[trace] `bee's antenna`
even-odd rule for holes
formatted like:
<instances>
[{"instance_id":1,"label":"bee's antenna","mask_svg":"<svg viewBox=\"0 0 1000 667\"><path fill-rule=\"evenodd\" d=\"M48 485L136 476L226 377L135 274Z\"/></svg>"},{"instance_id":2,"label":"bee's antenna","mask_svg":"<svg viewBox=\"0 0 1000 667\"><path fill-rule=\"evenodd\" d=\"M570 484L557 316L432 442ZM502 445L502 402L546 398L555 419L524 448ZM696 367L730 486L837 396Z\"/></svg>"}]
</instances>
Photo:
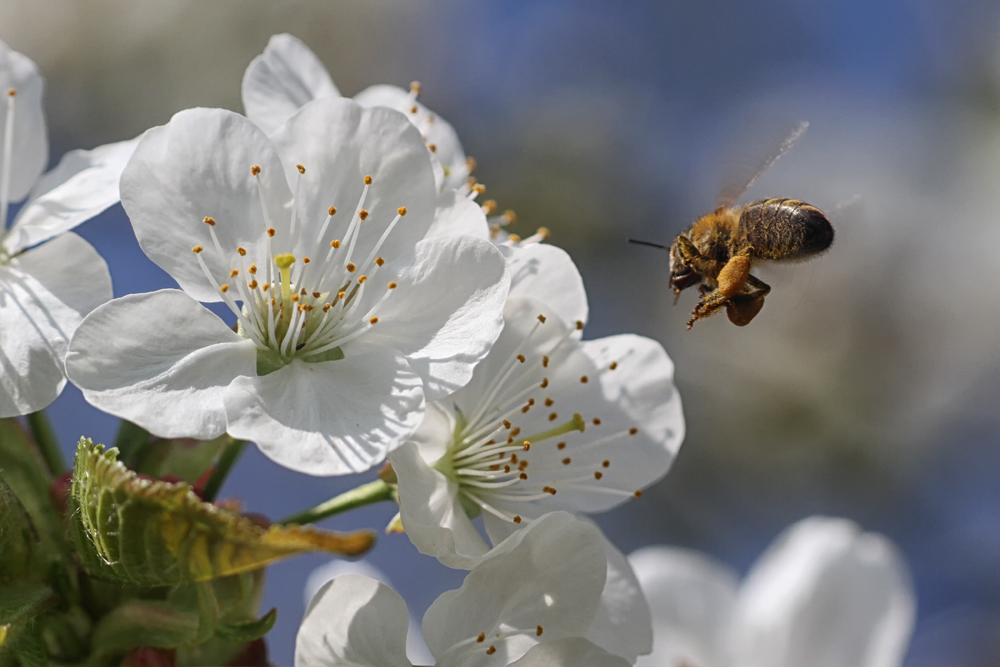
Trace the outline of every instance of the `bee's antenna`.
<instances>
[{"instance_id":1,"label":"bee's antenna","mask_svg":"<svg viewBox=\"0 0 1000 667\"><path fill-rule=\"evenodd\" d=\"M635 244L648 246L666 250L669 250L669 246L651 242L632 239L628 237L627 242Z\"/></svg>"}]
</instances>

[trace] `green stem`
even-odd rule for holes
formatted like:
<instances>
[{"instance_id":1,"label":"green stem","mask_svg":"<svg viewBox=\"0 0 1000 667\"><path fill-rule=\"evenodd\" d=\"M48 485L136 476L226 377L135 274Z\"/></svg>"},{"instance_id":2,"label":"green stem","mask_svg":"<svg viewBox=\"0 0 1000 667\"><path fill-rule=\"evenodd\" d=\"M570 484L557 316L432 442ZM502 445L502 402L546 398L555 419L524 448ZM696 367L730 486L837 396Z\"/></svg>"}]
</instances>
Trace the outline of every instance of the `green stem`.
<instances>
[{"instance_id":1,"label":"green stem","mask_svg":"<svg viewBox=\"0 0 1000 667\"><path fill-rule=\"evenodd\" d=\"M27 421L32 435L51 474L55 476L63 474L66 470L60 447L44 410L28 414Z\"/></svg>"},{"instance_id":2,"label":"green stem","mask_svg":"<svg viewBox=\"0 0 1000 667\"><path fill-rule=\"evenodd\" d=\"M348 491L318 505L281 519L276 523L285 524L310 524L334 515L368 505L393 499L393 492L391 487L382 480L377 480Z\"/></svg>"},{"instance_id":3,"label":"green stem","mask_svg":"<svg viewBox=\"0 0 1000 667\"><path fill-rule=\"evenodd\" d=\"M212 502L220 490L231 469L242 453L248 442L231 438L223 450L212 472L202 490L202 497L207 502Z\"/></svg>"}]
</instances>

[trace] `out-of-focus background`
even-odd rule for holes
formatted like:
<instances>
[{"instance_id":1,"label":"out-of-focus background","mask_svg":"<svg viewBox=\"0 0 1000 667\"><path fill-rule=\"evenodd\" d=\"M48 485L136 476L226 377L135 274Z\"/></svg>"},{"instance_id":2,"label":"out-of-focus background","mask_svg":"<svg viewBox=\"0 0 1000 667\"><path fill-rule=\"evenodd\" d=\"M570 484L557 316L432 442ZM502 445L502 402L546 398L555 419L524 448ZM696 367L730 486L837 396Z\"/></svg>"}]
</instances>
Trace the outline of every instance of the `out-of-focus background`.
<instances>
[{"instance_id":1,"label":"out-of-focus background","mask_svg":"<svg viewBox=\"0 0 1000 667\"><path fill-rule=\"evenodd\" d=\"M325 62L342 91L349 96L374 83L423 82L422 101L456 127L490 197L519 214L514 231L529 233L543 224L578 263L590 295L589 338L632 331L660 340L674 359L688 423L688 437L670 474L642 498L598 519L623 551L663 542L702 549L744 571L783 526L814 512L849 517L896 540L912 566L920 612L906 667L996 667L1000 656L1000 257L1000 6L984 0L757 0L750 2L571 0L390 1L386 0L9 0L0 4L0 38L36 61L49 81L46 102L53 162L67 150L131 137L190 106L242 108L239 93L243 70L274 32L289 32L304 40ZM629 236L665 243L711 207L726 175L758 159L800 118L811 121L809 133L746 195L799 197L830 212L838 236L829 254L807 264L761 268L758 275L774 287L760 316L743 330L719 316L684 330L696 297L688 293L672 308L666 253L624 243ZM256 511L280 517L369 479L307 478L279 468L250 448L223 490ZM142 255L120 206L79 228L110 263L116 296L172 286L172 280ZM386 572L418 618L440 591L459 586L463 575L417 553L403 535L384 536L368 559ZM306 577L327 559L310 555L272 567L265 604L281 610L270 648L276 664L291 664ZM80 434L110 443L117 423L88 406L71 387L50 409L68 455ZM396 510L387 503L326 522L330 528L382 527Z\"/></svg>"}]
</instances>

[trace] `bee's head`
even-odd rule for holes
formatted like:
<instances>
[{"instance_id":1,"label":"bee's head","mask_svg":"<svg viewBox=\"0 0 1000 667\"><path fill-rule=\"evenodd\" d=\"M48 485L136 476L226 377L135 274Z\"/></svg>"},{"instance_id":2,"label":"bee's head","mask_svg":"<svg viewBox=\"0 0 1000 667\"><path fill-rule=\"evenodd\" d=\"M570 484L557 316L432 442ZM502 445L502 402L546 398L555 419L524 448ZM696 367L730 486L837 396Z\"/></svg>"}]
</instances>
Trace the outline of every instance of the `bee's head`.
<instances>
[{"instance_id":1,"label":"bee's head","mask_svg":"<svg viewBox=\"0 0 1000 667\"><path fill-rule=\"evenodd\" d=\"M702 280L702 276L689 265L681 254L678 243L675 239L670 248L670 284L674 291L678 294L683 290L694 285L699 284Z\"/></svg>"}]
</instances>

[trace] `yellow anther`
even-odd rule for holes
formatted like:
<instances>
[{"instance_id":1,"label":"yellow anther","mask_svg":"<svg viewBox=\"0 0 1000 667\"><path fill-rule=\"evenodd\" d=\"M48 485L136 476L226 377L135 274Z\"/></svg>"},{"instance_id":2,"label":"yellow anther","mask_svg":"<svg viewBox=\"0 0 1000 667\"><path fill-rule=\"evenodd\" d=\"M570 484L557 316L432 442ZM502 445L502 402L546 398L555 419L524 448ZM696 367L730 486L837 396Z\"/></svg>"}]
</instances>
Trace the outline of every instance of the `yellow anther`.
<instances>
[{"instance_id":1,"label":"yellow anther","mask_svg":"<svg viewBox=\"0 0 1000 667\"><path fill-rule=\"evenodd\" d=\"M367 185L371 185L373 181L372 182L372 178L369 174L364 177L364 184Z\"/></svg>"},{"instance_id":2,"label":"yellow anther","mask_svg":"<svg viewBox=\"0 0 1000 667\"><path fill-rule=\"evenodd\" d=\"M582 330L584 327L584 322L581 320L577 320L575 326L576 330Z\"/></svg>"},{"instance_id":3,"label":"yellow anther","mask_svg":"<svg viewBox=\"0 0 1000 667\"><path fill-rule=\"evenodd\" d=\"M220 291L224 293L228 291L229 287L229 284L224 284L220 286Z\"/></svg>"},{"instance_id":4,"label":"yellow anther","mask_svg":"<svg viewBox=\"0 0 1000 667\"><path fill-rule=\"evenodd\" d=\"M210 226L214 226L216 225L216 221L212 217L206 216L203 220L204 223L210 225Z\"/></svg>"},{"instance_id":5,"label":"yellow anther","mask_svg":"<svg viewBox=\"0 0 1000 667\"><path fill-rule=\"evenodd\" d=\"M277 231L273 228L267 228L267 233L269 237L274 237Z\"/></svg>"},{"instance_id":6,"label":"yellow anther","mask_svg":"<svg viewBox=\"0 0 1000 667\"><path fill-rule=\"evenodd\" d=\"M380 267L384 265L385 261L382 257L376 257L374 261L374 263Z\"/></svg>"},{"instance_id":7,"label":"yellow anther","mask_svg":"<svg viewBox=\"0 0 1000 667\"><path fill-rule=\"evenodd\" d=\"M541 636L543 633L543 628L541 625L537 625L536 630L536 636Z\"/></svg>"},{"instance_id":8,"label":"yellow anther","mask_svg":"<svg viewBox=\"0 0 1000 667\"><path fill-rule=\"evenodd\" d=\"M253 165L251 169L251 173L253 176L257 176L261 173L261 169L259 165Z\"/></svg>"},{"instance_id":9,"label":"yellow anther","mask_svg":"<svg viewBox=\"0 0 1000 667\"><path fill-rule=\"evenodd\" d=\"M603 473L599 471L597 471L594 473L594 477L597 481L598 480L602 479L603 475Z\"/></svg>"},{"instance_id":10,"label":"yellow anther","mask_svg":"<svg viewBox=\"0 0 1000 667\"><path fill-rule=\"evenodd\" d=\"M502 214L508 224L513 223L516 219L516 213L512 210L508 209Z\"/></svg>"},{"instance_id":11,"label":"yellow anther","mask_svg":"<svg viewBox=\"0 0 1000 667\"><path fill-rule=\"evenodd\" d=\"M196 253L200 253L203 251L203 247L199 245L197 245L192 248L192 252Z\"/></svg>"},{"instance_id":12,"label":"yellow anther","mask_svg":"<svg viewBox=\"0 0 1000 667\"><path fill-rule=\"evenodd\" d=\"M17 93L17 92L15 88L11 88L7 91L7 95L10 97L15 97Z\"/></svg>"},{"instance_id":13,"label":"yellow anther","mask_svg":"<svg viewBox=\"0 0 1000 667\"><path fill-rule=\"evenodd\" d=\"M518 354L516 357L519 362L521 363L525 363L526 359L526 357L522 354Z\"/></svg>"},{"instance_id":14,"label":"yellow anther","mask_svg":"<svg viewBox=\"0 0 1000 667\"><path fill-rule=\"evenodd\" d=\"M242 247L238 247L237 250L241 257L242 256L246 256L247 251L246 250L246 249Z\"/></svg>"},{"instance_id":15,"label":"yellow anther","mask_svg":"<svg viewBox=\"0 0 1000 667\"><path fill-rule=\"evenodd\" d=\"M549 381L547 377L545 377L539 386L543 389L547 388L549 384Z\"/></svg>"},{"instance_id":16,"label":"yellow anther","mask_svg":"<svg viewBox=\"0 0 1000 667\"><path fill-rule=\"evenodd\" d=\"M482 208L483 212L487 215L491 215L497 207L497 201L492 199L486 201L482 204Z\"/></svg>"},{"instance_id":17,"label":"yellow anther","mask_svg":"<svg viewBox=\"0 0 1000 667\"><path fill-rule=\"evenodd\" d=\"M513 518L514 523L519 524L522 522L522 519L520 515L515 515Z\"/></svg>"},{"instance_id":18,"label":"yellow anther","mask_svg":"<svg viewBox=\"0 0 1000 667\"><path fill-rule=\"evenodd\" d=\"M300 291L300 295L302 296L306 296L308 293L306 289L304 288L303 287Z\"/></svg>"},{"instance_id":19,"label":"yellow anther","mask_svg":"<svg viewBox=\"0 0 1000 667\"><path fill-rule=\"evenodd\" d=\"M393 281L388 284L388 289L390 289L391 290L396 288L397 287L397 283Z\"/></svg>"},{"instance_id":20,"label":"yellow anther","mask_svg":"<svg viewBox=\"0 0 1000 667\"><path fill-rule=\"evenodd\" d=\"M302 260L304 264L307 264L311 262L311 259L308 257L303 257Z\"/></svg>"},{"instance_id":21,"label":"yellow anther","mask_svg":"<svg viewBox=\"0 0 1000 667\"><path fill-rule=\"evenodd\" d=\"M332 217L333 216L337 213L337 208L334 206L330 206L328 209L328 215Z\"/></svg>"},{"instance_id":22,"label":"yellow anther","mask_svg":"<svg viewBox=\"0 0 1000 667\"><path fill-rule=\"evenodd\" d=\"M633 427L629 429L629 435L635 435L640 431L635 427Z\"/></svg>"},{"instance_id":23,"label":"yellow anther","mask_svg":"<svg viewBox=\"0 0 1000 667\"><path fill-rule=\"evenodd\" d=\"M346 270L351 273L353 273L356 271L356 267L354 263L348 263L346 266Z\"/></svg>"},{"instance_id":24,"label":"yellow anther","mask_svg":"<svg viewBox=\"0 0 1000 667\"><path fill-rule=\"evenodd\" d=\"M598 418L594 418L592 421L592 422L595 426L599 426L602 423L600 419Z\"/></svg>"},{"instance_id":25,"label":"yellow anther","mask_svg":"<svg viewBox=\"0 0 1000 667\"><path fill-rule=\"evenodd\" d=\"M537 317L540 323L544 324L546 322L546 318L544 315L540 314Z\"/></svg>"},{"instance_id":26,"label":"yellow anther","mask_svg":"<svg viewBox=\"0 0 1000 667\"><path fill-rule=\"evenodd\" d=\"M340 240L336 240L331 241L331 244L330 244L332 248L337 249L340 247Z\"/></svg>"},{"instance_id":27,"label":"yellow anther","mask_svg":"<svg viewBox=\"0 0 1000 667\"><path fill-rule=\"evenodd\" d=\"M471 156L467 156L466 160L466 164L467 168L470 173L475 170L477 164L475 159Z\"/></svg>"},{"instance_id":28,"label":"yellow anther","mask_svg":"<svg viewBox=\"0 0 1000 667\"><path fill-rule=\"evenodd\" d=\"M503 422L502 422L506 429L510 429L512 424L511 423L511 422L507 420L503 420Z\"/></svg>"},{"instance_id":29,"label":"yellow anther","mask_svg":"<svg viewBox=\"0 0 1000 667\"><path fill-rule=\"evenodd\" d=\"M433 153L436 153L437 149L437 148L436 144L430 142L427 146L429 150Z\"/></svg>"},{"instance_id":30,"label":"yellow anther","mask_svg":"<svg viewBox=\"0 0 1000 667\"><path fill-rule=\"evenodd\" d=\"M536 234L545 239L550 238L550 230L545 227L540 227L536 230Z\"/></svg>"},{"instance_id":31,"label":"yellow anther","mask_svg":"<svg viewBox=\"0 0 1000 667\"><path fill-rule=\"evenodd\" d=\"M602 467L606 468L610 467L610 460L604 460L602 463Z\"/></svg>"},{"instance_id":32,"label":"yellow anther","mask_svg":"<svg viewBox=\"0 0 1000 667\"><path fill-rule=\"evenodd\" d=\"M331 304L327 303L325 303L322 309L324 313L328 312L331 306Z\"/></svg>"},{"instance_id":33,"label":"yellow anther","mask_svg":"<svg viewBox=\"0 0 1000 667\"><path fill-rule=\"evenodd\" d=\"M379 320L380 319L376 316L373 316L369 321L371 325L372 325L376 324Z\"/></svg>"},{"instance_id":34,"label":"yellow anther","mask_svg":"<svg viewBox=\"0 0 1000 667\"><path fill-rule=\"evenodd\" d=\"M409 110L411 114L416 114L418 111L418 107L415 105L411 105L410 109Z\"/></svg>"},{"instance_id":35,"label":"yellow anther","mask_svg":"<svg viewBox=\"0 0 1000 667\"><path fill-rule=\"evenodd\" d=\"M517 243L521 241L521 239L520 235L513 233L509 235L509 240L513 243Z\"/></svg>"},{"instance_id":36,"label":"yellow anther","mask_svg":"<svg viewBox=\"0 0 1000 667\"><path fill-rule=\"evenodd\" d=\"M634 492L634 496L637 498L641 498L643 493L641 490L638 490Z\"/></svg>"},{"instance_id":37,"label":"yellow anther","mask_svg":"<svg viewBox=\"0 0 1000 667\"><path fill-rule=\"evenodd\" d=\"M249 288L252 290L256 289L258 285L258 282L254 279L248 283Z\"/></svg>"},{"instance_id":38,"label":"yellow anther","mask_svg":"<svg viewBox=\"0 0 1000 667\"><path fill-rule=\"evenodd\" d=\"M415 95L419 95L421 90L421 85L419 81L414 80L410 84L410 88L411 92Z\"/></svg>"},{"instance_id":39,"label":"yellow anther","mask_svg":"<svg viewBox=\"0 0 1000 667\"><path fill-rule=\"evenodd\" d=\"M367 276L365 275L361 275L358 279L358 283L361 284L367 281Z\"/></svg>"},{"instance_id":40,"label":"yellow anther","mask_svg":"<svg viewBox=\"0 0 1000 667\"><path fill-rule=\"evenodd\" d=\"M296 167L300 174L304 174L306 170L304 166L300 164L296 164Z\"/></svg>"},{"instance_id":41,"label":"yellow anther","mask_svg":"<svg viewBox=\"0 0 1000 667\"><path fill-rule=\"evenodd\" d=\"M339 291L337 294L337 298L339 299L343 299L346 295L346 292L344 291Z\"/></svg>"},{"instance_id":42,"label":"yellow anther","mask_svg":"<svg viewBox=\"0 0 1000 667\"><path fill-rule=\"evenodd\" d=\"M312 292L312 294L313 298L318 299L321 297L321 293L319 292Z\"/></svg>"},{"instance_id":43,"label":"yellow anther","mask_svg":"<svg viewBox=\"0 0 1000 667\"><path fill-rule=\"evenodd\" d=\"M232 269L230 273L230 277L232 278L236 277L239 273L240 272L236 269Z\"/></svg>"},{"instance_id":44,"label":"yellow anther","mask_svg":"<svg viewBox=\"0 0 1000 667\"><path fill-rule=\"evenodd\" d=\"M473 185L471 189L475 192L479 194L480 194L484 193L486 189L485 185L484 185L480 183L477 183Z\"/></svg>"},{"instance_id":45,"label":"yellow anther","mask_svg":"<svg viewBox=\"0 0 1000 667\"><path fill-rule=\"evenodd\" d=\"M369 214L368 210L363 209L359 211L359 219L362 221L366 220L369 215Z\"/></svg>"},{"instance_id":46,"label":"yellow anther","mask_svg":"<svg viewBox=\"0 0 1000 667\"><path fill-rule=\"evenodd\" d=\"M401 216L405 216L407 213L407 208L404 206L397 209L397 213Z\"/></svg>"},{"instance_id":47,"label":"yellow anther","mask_svg":"<svg viewBox=\"0 0 1000 667\"><path fill-rule=\"evenodd\" d=\"M613 361L609 366L609 370L614 370L617 368L618 364L618 362L617 361Z\"/></svg>"},{"instance_id":48,"label":"yellow anther","mask_svg":"<svg viewBox=\"0 0 1000 667\"><path fill-rule=\"evenodd\" d=\"M257 268L255 263L252 263L249 269L248 268L248 273L252 274L256 274L257 272Z\"/></svg>"}]
</instances>

